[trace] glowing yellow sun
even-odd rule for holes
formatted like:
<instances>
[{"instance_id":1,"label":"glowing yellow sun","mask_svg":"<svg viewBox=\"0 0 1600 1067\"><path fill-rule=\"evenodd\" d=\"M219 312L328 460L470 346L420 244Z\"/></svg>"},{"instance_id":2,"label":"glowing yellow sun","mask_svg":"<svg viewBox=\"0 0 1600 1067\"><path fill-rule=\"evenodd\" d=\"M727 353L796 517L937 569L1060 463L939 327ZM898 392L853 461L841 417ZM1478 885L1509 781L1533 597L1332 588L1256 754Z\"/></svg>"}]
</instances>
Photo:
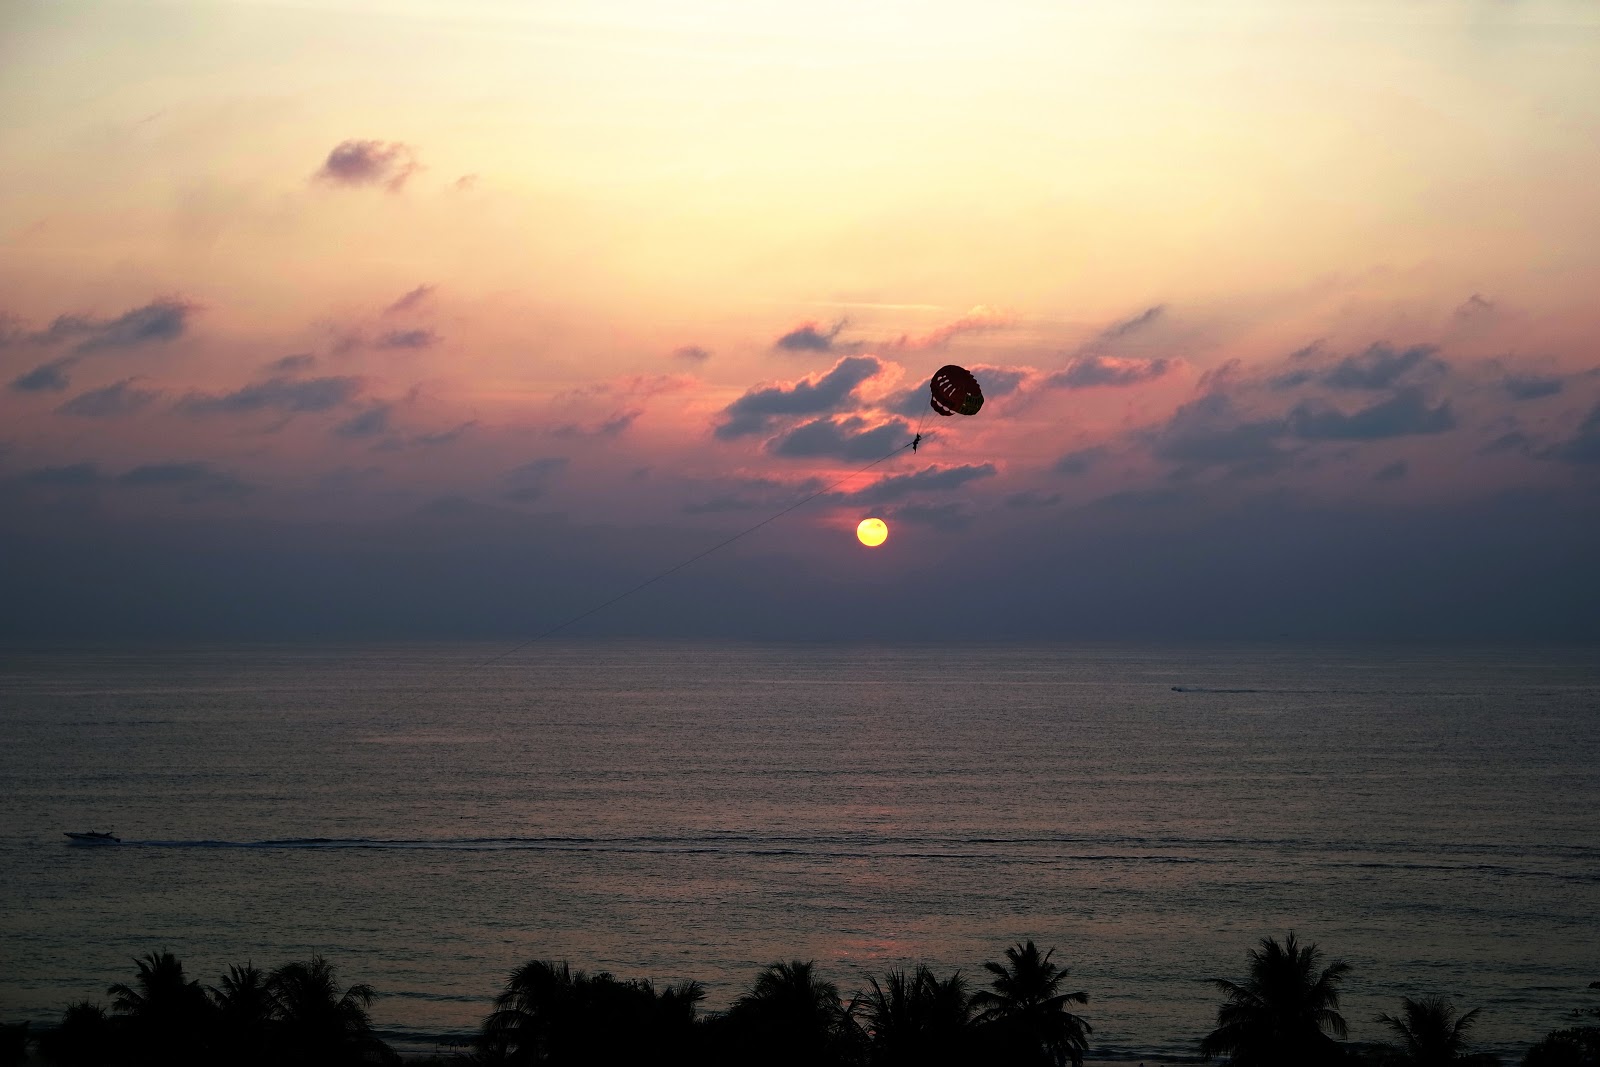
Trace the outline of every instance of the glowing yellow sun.
<instances>
[{"instance_id":1,"label":"glowing yellow sun","mask_svg":"<svg viewBox=\"0 0 1600 1067\"><path fill-rule=\"evenodd\" d=\"M866 518L859 523L856 531L858 539L866 546L873 547L881 545L886 539L888 535L887 525L880 518Z\"/></svg>"}]
</instances>

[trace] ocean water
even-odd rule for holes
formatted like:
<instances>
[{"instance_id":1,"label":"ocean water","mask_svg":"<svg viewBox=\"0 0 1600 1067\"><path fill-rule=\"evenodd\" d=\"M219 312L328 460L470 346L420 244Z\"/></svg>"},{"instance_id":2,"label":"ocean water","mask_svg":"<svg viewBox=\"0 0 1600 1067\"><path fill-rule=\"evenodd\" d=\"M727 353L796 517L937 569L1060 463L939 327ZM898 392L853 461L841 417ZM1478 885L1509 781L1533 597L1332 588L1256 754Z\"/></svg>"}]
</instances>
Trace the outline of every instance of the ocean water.
<instances>
[{"instance_id":1,"label":"ocean water","mask_svg":"<svg viewBox=\"0 0 1600 1067\"><path fill-rule=\"evenodd\" d=\"M1084 1010L1101 1056L1187 1054L1215 1022L1210 976L1238 977L1256 939L1293 931L1353 965L1343 1004L1355 1039L1382 1037L1374 1017L1407 995L1442 994L1482 1011L1482 1045L1516 1052L1597 996L1583 988L1600 974L1600 667L1594 650L1447 653L1410 650L545 643L477 668L497 647L461 645L8 650L0 658L0 1018L48 1020L65 1004L132 976L132 957L168 948L205 982L247 958L267 967L318 951L378 990L377 1023L405 1046L472 1030L510 969L534 956L661 981L700 978L721 1007L774 959L812 958L848 992L889 967L922 961L972 976L1019 938L1050 946L1091 1000ZM62 831L113 825L121 847L71 846Z\"/></svg>"}]
</instances>

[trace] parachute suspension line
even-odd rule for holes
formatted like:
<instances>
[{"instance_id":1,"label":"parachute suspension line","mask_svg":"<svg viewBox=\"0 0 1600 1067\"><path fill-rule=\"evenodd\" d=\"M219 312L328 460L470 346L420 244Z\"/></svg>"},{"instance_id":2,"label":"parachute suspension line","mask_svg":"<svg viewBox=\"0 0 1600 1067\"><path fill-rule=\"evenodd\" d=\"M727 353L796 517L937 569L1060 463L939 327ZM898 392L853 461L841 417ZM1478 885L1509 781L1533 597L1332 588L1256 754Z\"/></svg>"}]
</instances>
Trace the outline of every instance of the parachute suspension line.
<instances>
[{"instance_id":1,"label":"parachute suspension line","mask_svg":"<svg viewBox=\"0 0 1600 1067\"><path fill-rule=\"evenodd\" d=\"M927 422L932 408L930 407L925 407L922 412L915 434L915 439L920 440L925 432Z\"/></svg>"},{"instance_id":2,"label":"parachute suspension line","mask_svg":"<svg viewBox=\"0 0 1600 1067\"><path fill-rule=\"evenodd\" d=\"M909 442L897 448L761 521L593 607L541 632L509 649L467 668L463 672L486 667L607 608L733 543L827 493L860 474L882 463L912 446Z\"/></svg>"}]
</instances>

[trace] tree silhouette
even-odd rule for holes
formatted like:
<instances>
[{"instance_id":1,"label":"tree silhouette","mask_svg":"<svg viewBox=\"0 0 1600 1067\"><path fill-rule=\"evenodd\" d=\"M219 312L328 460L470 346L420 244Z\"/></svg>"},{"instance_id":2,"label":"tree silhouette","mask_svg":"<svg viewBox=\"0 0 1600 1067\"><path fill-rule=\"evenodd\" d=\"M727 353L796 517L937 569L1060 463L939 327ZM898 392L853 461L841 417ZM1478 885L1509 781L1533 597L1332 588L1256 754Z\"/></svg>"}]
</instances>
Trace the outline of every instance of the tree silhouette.
<instances>
[{"instance_id":1,"label":"tree silhouette","mask_svg":"<svg viewBox=\"0 0 1600 1067\"><path fill-rule=\"evenodd\" d=\"M1344 1038L1348 1032L1345 1021L1338 1011L1338 987L1350 966L1339 960L1318 971L1321 955L1315 944L1301 947L1291 931L1282 945L1270 938L1261 940L1259 949L1249 951L1250 975L1242 984L1218 978L1211 980L1226 996L1217 1014L1217 1027L1201 1042L1200 1053L1207 1059L1226 1054L1235 1067L1253 1067L1293 1063L1311 1066L1340 1060L1344 1050L1333 1038Z\"/></svg>"},{"instance_id":2,"label":"tree silhouette","mask_svg":"<svg viewBox=\"0 0 1600 1067\"><path fill-rule=\"evenodd\" d=\"M567 963L534 960L522 965L512 972L481 1030L478 1045L478 1056L483 1062L499 1064L535 1064L549 1062L553 1044L574 999L574 976Z\"/></svg>"},{"instance_id":3,"label":"tree silhouette","mask_svg":"<svg viewBox=\"0 0 1600 1067\"><path fill-rule=\"evenodd\" d=\"M1600 1027L1577 1027L1553 1032L1542 1039L1529 1050L1522 1060L1523 1067L1600 1067Z\"/></svg>"},{"instance_id":4,"label":"tree silhouette","mask_svg":"<svg viewBox=\"0 0 1600 1067\"><path fill-rule=\"evenodd\" d=\"M535 960L515 969L484 1023L476 1044L475 1058L479 1063L503 1065L631 1065L644 1062L667 1064L690 1062L696 1037L696 1009L705 994L698 982L688 982L666 986L659 994L649 981L622 981L605 972L590 976L563 963Z\"/></svg>"},{"instance_id":5,"label":"tree silhouette","mask_svg":"<svg viewBox=\"0 0 1600 1067\"><path fill-rule=\"evenodd\" d=\"M607 971L590 976L577 974L562 1015L558 1018L550 1063L577 1067L581 1064L597 1067L623 1067L640 1061L654 1043L655 1001L653 990L646 984L620 980Z\"/></svg>"},{"instance_id":6,"label":"tree silhouette","mask_svg":"<svg viewBox=\"0 0 1600 1067\"><path fill-rule=\"evenodd\" d=\"M706 991L701 982L690 980L667 985L657 998L658 1010L666 1025L687 1028L692 1028L696 1022L698 1007L706 996ZM648 989L650 983L644 983Z\"/></svg>"},{"instance_id":7,"label":"tree silhouette","mask_svg":"<svg viewBox=\"0 0 1600 1067\"><path fill-rule=\"evenodd\" d=\"M727 1013L712 1026L712 1059L717 1062L740 1063L760 1062L778 1067L820 1067L851 1062L858 1053L858 1033L841 1001L837 987L817 976L813 960L771 964L760 973L750 991L737 999Z\"/></svg>"},{"instance_id":8,"label":"tree silhouette","mask_svg":"<svg viewBox=\"0 0 1600 1067\"><path fill-rule=\"evenodd\" d=\"M318 954L309 960L289 963L275 970L268 980L280 1040L281 1062L312 1067L328 1067L372 1063L399 1063L399 1058L372 1032L369 1007L376 994L370 985L358 984L340 990L335 968Z\"/></svg>"},{"instance_id":9,"label":"tree silhouette","mask_svg":"<svg viewBox=\"0 0 1600 1067\"><path fill-rule=\"evenodd\" d=\"M272 1044L275 1038L276 1006L267 974L250 962L242 967L235 965L222 977L220 986L209 987L208 991L215 1010L214 1051L229 1062L243 1067L270 1062Z\"/></svg>"},{"instance_id":10,"label":"tree silhouette","mask_svg":"<svg viewBox=\"0 0 1600 1067\"><path fill-rule=\"evenodd\" d=\"M964 978L957 972L942 982L927 966L920 966L912 973L901 970L890 971L881 985L876 978L869 979L871 990L858 999L855 1009L867 1028L870 1062L876 1067L940 1067L968 1062L971 1052L971 1001Z\"/></svg>"},{"instance_id":11,"label":"tree silhouette","mask_svg":"<svg viewBox=\"0 0 1600 1067\"><path fill-rule=\"evenodd\" d=\"M973 994L973 1005L980 1013L977 1020L1008 1062L1025 1065L1081 1065L1091 1027L1084 1019L1067 1011L1067 1004L1087 1004L1087 992L1060 992L1068 971L1051 961L1054 949L1041 954L1032 939L1006 949L1006 963L986 962L985 968L993 977L990 989Z\"/></svg>"},{"instance_id":12,"label":"tree silhouette","mask_svg":"<svg viewBox=\"0 0 1600 1067\"><path fill-rule=\"evenodd\" d=\"M0 1024L0 1067L17 1067L27 1059L27 1047L30 1040L29 1023L25 1021L19 1024Z\"/></svg>"},{"instance_id":13,"label":"tree silhouette","mask_svg":"<svg viewBox=\"0 0 1600 1067\"><path fill-rule=\"evenodd\" d=\"M1380 1014L1376 1020L1388 1027L1398 1040L1397 1062L1413 1067L1441 1067L1463 1061L1468 1056L1466 1035L1481 1009L1475 1009L1459 1016L1451 1003L1443 998L1425 998L1419 1001L1403 997L1401 1017Z\"/></svg>"},{"instance_id":14,"label":"tree silhouette","mask_svg":"<svg viewBox=\"0 0 1600 1067\"><path fill-rule=\"evenodd\" d=\"M699 1051L700 1039L698 1009L706 994L705 988L697 980L669 984L657 994L649 981L637 983L646 993L653 994L648 1032L652 1047L647 1056L636 1058L635 1063L648 1059L657 1064L694 1063Z\"/></svg>"},{"instance_id":15,"label":"tree silhouette","mask_svg":"<svg viewBox=\"0 0 1600 1067\"><path fill-rule=\"evenodd\" d=\"M112 984L107 991L113 998L113 1011L125 1020L128 1050L136 1063L188 1064L200 1062L204 1057L211 1024L211 1006L198 982L186 980L181 962L169 952L162 951L135 961L138 972L132 985L121 983Z\"/></svg>"},{"instance_id":16,"label":"tree silhouette","mask_svg":"<svg viewBox=\"0 0 1600 1067\"><path fill-rule=\"evenodd\" d=\"M109 1061L116 1044L113 1023L101 1005L86 1000L68 1005L56 1030L42 1033L38 1043L40 1052L50 1061L60 1067L101 1067Z\"/></svg>"},{"instance_id":17,"label":"tree silhouette","mask_svg":"<svg viewBox=\"0 0 1600 1067\"><path fill-rule=\"evenodd\" d=\"M1600 1067L1600 1026L1583 1025L1552 1032L1532 1047L1523 1059L1523 1067ZM1600 1008L1589 1008L1572 1012L1575 1017L1600 1017ZM1589 983L1588 989L1600 989L1600 981Z\"/></svg>"}]
</instances>

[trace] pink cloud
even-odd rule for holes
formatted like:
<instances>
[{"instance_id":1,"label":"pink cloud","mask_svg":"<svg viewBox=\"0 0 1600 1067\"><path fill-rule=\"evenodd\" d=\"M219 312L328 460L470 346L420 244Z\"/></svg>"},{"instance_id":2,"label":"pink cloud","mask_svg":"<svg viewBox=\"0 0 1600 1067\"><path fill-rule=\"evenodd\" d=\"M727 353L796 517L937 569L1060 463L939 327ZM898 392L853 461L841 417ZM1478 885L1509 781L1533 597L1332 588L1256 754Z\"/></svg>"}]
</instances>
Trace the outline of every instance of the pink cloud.
<instances>
[{"instance_id":1,"label":"pink cloud","mask_svg":"<svg viewBox=\"0 0 1600 1067\"><path fill-rule=\"evenodd\" d=\"M420 285L404 294L384 309L383 314L392 315L416 310L431 301L432 296L436 290L436 285Z\"/></svg>"},{"instance_id":2,"label":"pink cloud","mask_svg":"<svg viewBox=\"0 0 1600 1067\"><path fill-rule=\"evenodd\" d=\"M841 318L825 329L814 319L799 324L775 340L774 347L781 350L795 352L829 352L846 346L836 344L836 338L848 324L848 320Z\"/></svg>"},{"instance_id":3,"label":"pink cloud","mask_svg":"<svg viewBox=\"0 0 1600 1067\"><path fill-rule=\"evenodd\" d=\"M598 381L575 387L557 395L557 399L574 399L590 397L609 396L628 398L646 398L689 390L697 386L699 380L690 375L624 375L616 378Z\"/></svg>"},{"instance_id":4,"label":"pink cloud","mask_svg":"<svg viewBox=\"0 0 1600 1067\"><path fill-rule=\"evenodd\" d=\"M1048 386L1075 389L1098 387L1128 387L1163 377L1181 365L1181 361L1170 358L1139 359L1084 354L1073 359L1063 370L1049 376L1044 383Z\"/></svg>"},{"instance_id":5,"label":"pink cloud","mask_svg":"<svg viewBox=\"0 0 1600 1067\"><path fill-rule=\"evenodd\" d=\"M996 330L1013 324L1015 320L1009 313L980 304L953 321L944 324L921 336L903 335L892 343L892 347L916 350L941 348L960 335Z\"/></svg>"}]
</instances>

